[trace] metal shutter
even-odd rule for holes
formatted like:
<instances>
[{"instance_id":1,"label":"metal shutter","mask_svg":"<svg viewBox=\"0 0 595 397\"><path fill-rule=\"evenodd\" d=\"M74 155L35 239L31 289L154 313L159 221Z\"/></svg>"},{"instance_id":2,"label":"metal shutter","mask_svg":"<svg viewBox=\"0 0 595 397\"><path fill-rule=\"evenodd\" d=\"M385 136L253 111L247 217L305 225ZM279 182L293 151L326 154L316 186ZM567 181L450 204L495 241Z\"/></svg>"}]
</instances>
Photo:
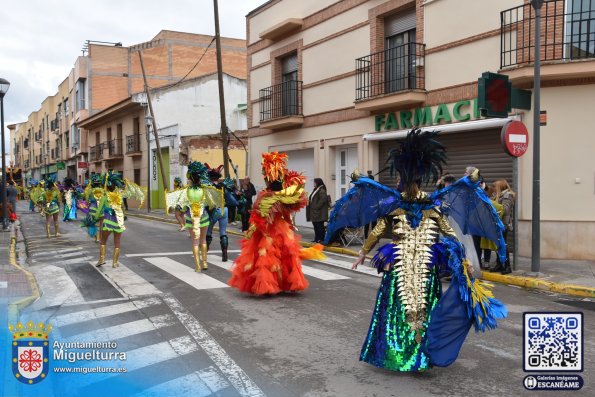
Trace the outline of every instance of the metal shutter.
<instances>
[{"instance_id":1,"label":"metal shutter","mask_svg":"<svg viewBox=\"0 0 595 397\"><path fill-rule=\"evenodd\" d=\"M443 171L451 173L457 179L463 176L467 166L474 166L480 169L481 174L488 184L498 179L506 179L512 187L513 181L513 159L504 152L500 142L501 129L489 129L470 132L446 134L439 137L439 141L447 148L448 162ZM379 169L384 168L390 150L397 147L398 140L380 142L379 156L380 160ZM379 181L387 186L396 187L395 178L391 178L389 171L384 171L379 176ZM434 186L424 186L423 190L433 191Z\"/></svg>"},{"instance_id":2,"label":"metal shutter","mask_svg":"<svg viewBox=\"0 0 595 397\"><path fill-rule=\"evenodd\" d=\"M416 17L415 8L393 15L389 16L385 18L384 26L385 30L384 34L386 38L390 37L403 32L417 28L416 27Z\"/></svg>"},{"instance_id":3,"label":"metal shutter","mask_svg":"<svg viewBox=\"0 0 595 397\"><path fill-rule=\"evenodd\" d=\"M298 71L298 61L297 54L295 53L293 54L282 58L282 74L287 74L296 71Z\"/></svg>"}]
</instances>

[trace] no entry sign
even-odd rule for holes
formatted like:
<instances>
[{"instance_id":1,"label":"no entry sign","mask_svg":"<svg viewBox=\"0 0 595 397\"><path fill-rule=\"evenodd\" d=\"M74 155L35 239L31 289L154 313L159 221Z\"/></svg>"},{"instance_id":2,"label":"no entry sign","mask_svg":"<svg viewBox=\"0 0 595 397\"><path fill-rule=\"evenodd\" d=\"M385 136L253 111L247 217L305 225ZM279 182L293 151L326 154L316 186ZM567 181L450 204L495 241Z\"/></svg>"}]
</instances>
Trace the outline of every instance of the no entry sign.
<instances>
[{"instance_id":1,"label":"no entry sign","mask_svg":"<svg viewBox=\"0 0 595 397\"><path fill-rule=\"evenodd\" d=\"M526 127L522 122L514 120L503 126L501 136L501 142L506 152L513 157L520 157L527 151L529 143L529 135Z\"/></svg>"}]
</instances>

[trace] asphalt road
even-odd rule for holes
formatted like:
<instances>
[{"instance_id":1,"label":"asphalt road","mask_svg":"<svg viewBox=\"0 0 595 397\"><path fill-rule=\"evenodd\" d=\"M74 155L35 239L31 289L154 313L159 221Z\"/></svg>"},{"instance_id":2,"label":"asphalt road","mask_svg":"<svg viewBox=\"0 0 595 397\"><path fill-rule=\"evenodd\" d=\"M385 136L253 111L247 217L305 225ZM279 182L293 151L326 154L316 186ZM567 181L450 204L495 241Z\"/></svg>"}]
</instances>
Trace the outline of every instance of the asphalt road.
<instances>
[{"instance_id":1,"label":"asphalt road","mask_svg":"<svg viewBox=\"0 0 595 397\"><path fill-rule=\"evenodd\" d=\"M209 255L210 268L205 274L194 274L189 238L173 225L129 217L123 240L120 269L110 268L112 247L108 245L108 264L99 269L93 266L98 254L98 246L85 235L77 222L61 223L63 237L46 239L41 217L37 214L23 214L21 218L29 257L28 268L35 273L43 293L43 297L23 312L22 319L55 323L52 339L64 341L117 341L117 350L128 352L127 373L105 376L79 384L65 381L62 374L54 374L46 382L53 382L57 395L93 395L104 386L115 387L123 395L132 395L142 388L149 395L201 396L428 396L441 395L458 396L481 395L486 396L537 395L523 388L522 312L584 312L584 395L594 395L594 341L595 301L534 292L497 284L493 291L507 306L510 313L497 330L479 334L471 331L456 362L447 368L435 368L423 373L394 373L357 361L367 331L380 279L369 268L357 273L347 269L353 258L330 254L327 263L305 262L310 287L302 293L286 293L271 297L254 297L226 287L231 262L221 263L217 234ZM238 256L239 240L230 235L230 259Z\"/></svg>"}]
</instances>

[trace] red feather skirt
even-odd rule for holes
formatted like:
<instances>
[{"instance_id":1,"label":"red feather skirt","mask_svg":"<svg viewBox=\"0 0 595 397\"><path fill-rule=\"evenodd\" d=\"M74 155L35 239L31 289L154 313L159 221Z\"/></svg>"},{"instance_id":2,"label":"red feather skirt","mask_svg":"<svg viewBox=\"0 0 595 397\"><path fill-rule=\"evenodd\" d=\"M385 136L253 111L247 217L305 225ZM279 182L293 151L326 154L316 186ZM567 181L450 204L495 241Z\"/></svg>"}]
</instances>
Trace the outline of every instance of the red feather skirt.
<instances>
[{"instance_id":1,"label":"red feather skirt","mask_svg":"<svg viewBox=\"0 0 595 397\"><path fill-rule=\"evenodd\" d=\"M301 248L300 241L301 237L295 233L290 222L289 210L271 212L271 220L262 218L253 212L250 221L257 227L251 236L241 241L241 253L235 261L232 270L232 278L228 281L229 285L242 291L258 295L275 294L284 291L300 291L306 289L309 285L302 272L300 252Z\"/></svg>"}]
</instances>

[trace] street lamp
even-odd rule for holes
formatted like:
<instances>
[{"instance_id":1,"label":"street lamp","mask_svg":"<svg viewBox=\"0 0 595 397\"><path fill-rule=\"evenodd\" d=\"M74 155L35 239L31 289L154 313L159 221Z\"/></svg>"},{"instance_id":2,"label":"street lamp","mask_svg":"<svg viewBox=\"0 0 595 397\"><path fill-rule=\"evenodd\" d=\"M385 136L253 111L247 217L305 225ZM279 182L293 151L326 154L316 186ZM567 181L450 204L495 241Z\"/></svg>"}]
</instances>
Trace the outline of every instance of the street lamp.
<instances>
[{"instance_id":1,"label":"street lamp","mask_svg":"<svg viewBox=\"0 0 595 397\"><path fill-rule=\"evenodd\" d=\"M4 124L4 120L3 99L9 88L10 84L6 79L0 78L0 117L1 139L2 161L2 187L1 191L2 201L2 230L8 230L7 204L6 187L6 168L5 147Z\"/></svg>"},{"instance_id":2,"label":"street lamp","mask_svg":"<svg viewBox=\"0 0 595 397\"><path fill-rule=\"evenodd\" d=\"M147 212L150 213L151 211L151 187L150 176L151 172L150 145L150 129L153 122L153 118L149 113L145 117L146 132L147 152ZM140 146L140 141L139 144Z\"/></svg>"}]
</instances>

